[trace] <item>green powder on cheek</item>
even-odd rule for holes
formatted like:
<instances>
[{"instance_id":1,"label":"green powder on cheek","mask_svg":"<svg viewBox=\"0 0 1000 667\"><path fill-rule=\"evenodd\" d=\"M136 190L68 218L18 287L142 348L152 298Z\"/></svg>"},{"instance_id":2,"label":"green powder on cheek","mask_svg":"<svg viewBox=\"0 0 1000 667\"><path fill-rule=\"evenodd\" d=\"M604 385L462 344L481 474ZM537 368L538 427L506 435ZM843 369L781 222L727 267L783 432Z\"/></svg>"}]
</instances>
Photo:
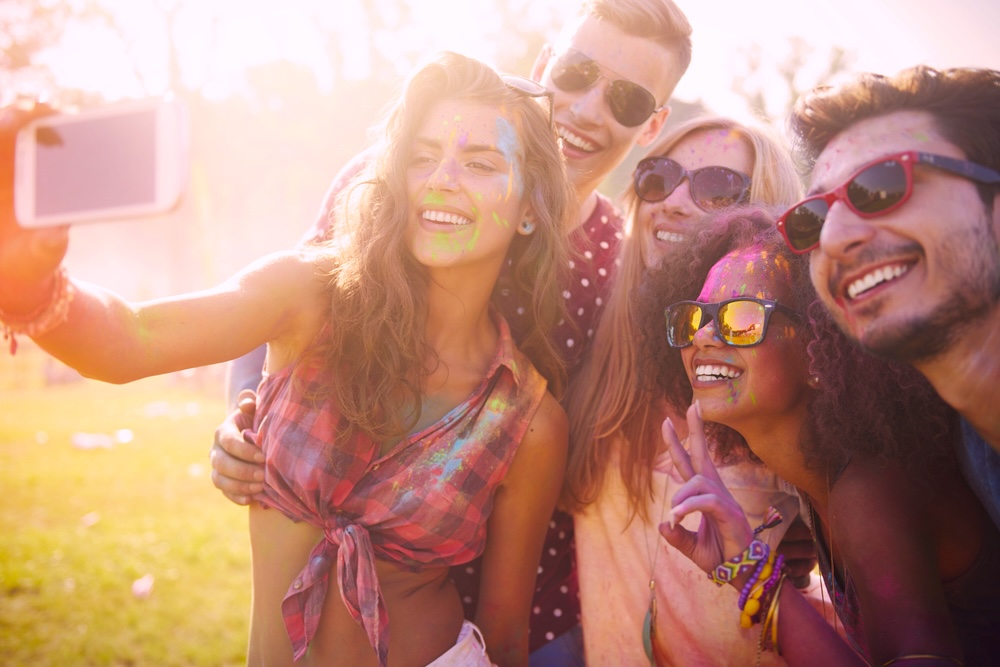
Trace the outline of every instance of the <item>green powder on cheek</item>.
<instances>
[{"instance_id":1,"label":"green powder on cheek","mask_svg":"<svg viewBox=\"0 0 1000 667\"><path fill-rule=\"evenodd\" d=\"M474 232L472 237L466 245L465 249L469 251L473 250L480 234L481 230L477 228Z\"/></svg>"}]
</instances>

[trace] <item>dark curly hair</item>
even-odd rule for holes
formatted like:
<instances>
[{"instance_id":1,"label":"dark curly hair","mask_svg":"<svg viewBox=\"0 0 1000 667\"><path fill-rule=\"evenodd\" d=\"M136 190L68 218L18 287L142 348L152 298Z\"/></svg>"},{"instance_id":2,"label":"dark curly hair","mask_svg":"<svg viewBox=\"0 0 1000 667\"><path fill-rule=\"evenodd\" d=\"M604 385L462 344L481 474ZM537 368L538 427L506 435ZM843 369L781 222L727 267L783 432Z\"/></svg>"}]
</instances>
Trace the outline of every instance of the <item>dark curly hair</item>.
<instances>
[{"instance_id":1,"label":"dark curly hair","mask_svg":"<svg viewBox=\"0 0 1000 667\"><path fill-rule=\"evenodd\" d=\"M678 301L696 299L712 266L731 251L759 246L780 264L788 264L793 300L787 304L802 316L810 373L820 379L808 408L808 419L800 444L808 467L837 474L854 455L901 463L916 478L927 480L942 463L951 464L951 448L958 436L957 414L940 399L923 376L909 366L883 360L865 353L840 331L817 298L810 279L807 256L791 253L776 230L773 213L761 208L745 208L720 214L673 255L689 260L666 262L646 275L637 294L637 316L648 358L639 368L645 369L644 381L651 391L660 390L671 405L682 411L691 403L692 392L679 350L670 347L665 336L663 308ZM747 445L740 434L724 425L710 424L705 426L715 442L716 455L725 460Z\"/></svg>"}]
</instances>

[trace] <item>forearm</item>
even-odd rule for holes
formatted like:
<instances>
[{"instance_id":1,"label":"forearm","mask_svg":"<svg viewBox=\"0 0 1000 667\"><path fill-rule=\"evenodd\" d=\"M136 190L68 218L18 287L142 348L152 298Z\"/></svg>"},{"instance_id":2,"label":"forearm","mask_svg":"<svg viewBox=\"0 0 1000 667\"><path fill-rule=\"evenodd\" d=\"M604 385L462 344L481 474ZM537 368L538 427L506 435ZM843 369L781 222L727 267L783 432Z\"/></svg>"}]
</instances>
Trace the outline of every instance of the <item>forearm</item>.
<instances>
[{"instance_id":1,"label":"forearm","mask_svg":"<svg viewBox=\"0 0 1000 667\"><path fill-rule=\"evenodd\" d=\"M127 330L134 315L127 303L111 292L69 279L62 270L38 282L12 284L16 281L7 281L0 293L0 318L4 322L6 333L31 337L47 352L87 376L111 382L122 382L134 379L118 373L118 367L135 367L128 363L130 356L122 332Z\"/></svg>"}]
</instances>

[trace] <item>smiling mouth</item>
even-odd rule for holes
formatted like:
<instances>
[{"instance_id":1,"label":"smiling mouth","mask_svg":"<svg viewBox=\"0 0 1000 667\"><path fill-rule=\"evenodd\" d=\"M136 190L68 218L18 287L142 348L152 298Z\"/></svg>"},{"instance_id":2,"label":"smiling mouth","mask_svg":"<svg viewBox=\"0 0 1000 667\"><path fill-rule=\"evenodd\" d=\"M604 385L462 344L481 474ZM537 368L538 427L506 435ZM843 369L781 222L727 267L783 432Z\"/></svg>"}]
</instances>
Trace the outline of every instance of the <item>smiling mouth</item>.
<instances>
[{"instance_id":1,"label":"smiling mouth","mask_svg":"<svg viewBox=\"0 0 1000 667\"><path fill-rule=\"evenodd\" d=\"M665 230L657 230L655 233L655 238L659 241L670 243L678 243L682 242L687 238L685 235Z\"/></svg>"},{"instance_id":2,"label":"smiling mouth","mask_svg":"<svg viewBox=\"0 0 1000 667\"><path fill-rule=\"evenodd\" d=\"M742 371L730 366L700 364L695 367L695 378L700 382L711 382L736 379L742 375Z\"/></svg>"},{"instance_id":3,"label":"smiling mouth","mask_svg":"<svg viewBox=\"0 0 1000 667\"><path fill-rule=\"evenodd\" d=\"M457 214L434 210L427 210L422 213L422 218L429 222L440 224L448 224L458 226L470 225L473 221L469 218Z\"/></svg>"},{"instance_id":4,"label":"smiling mouth","mask_svg":"<svg viewBox=\"0 0 1000 667\"><path fill-rule=\"evenodd\" d=\"M903 264L894 265L881 267L870 272L849 284L846 291L849 299L855 299L866 293L872 289L882 284L896 280L909 271L910 266Z\"/></svg>"},{"instance_id":5,"label":"smiling mouth","mask_svg":"<svg viewBox=\"0 0 1000 667\"><path fill-rule=\"evenodd\" d=\"M557 126L557 131L558 135L564 142L577 149L586 152L593 152L597 150L598 146L582 138L563 126Z\"/></svg>"}]
</instances>

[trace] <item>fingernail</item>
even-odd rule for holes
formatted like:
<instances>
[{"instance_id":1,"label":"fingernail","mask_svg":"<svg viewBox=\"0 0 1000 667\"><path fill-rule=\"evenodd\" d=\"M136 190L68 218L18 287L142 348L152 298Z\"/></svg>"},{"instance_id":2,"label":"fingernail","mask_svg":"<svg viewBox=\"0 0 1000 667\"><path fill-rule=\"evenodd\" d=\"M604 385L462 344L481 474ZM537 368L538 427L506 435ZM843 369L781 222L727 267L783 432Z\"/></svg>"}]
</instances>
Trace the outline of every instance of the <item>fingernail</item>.
<instances>
[{"instance_id":1,"label":"fingernail","mask_svg":"<svg viewBox=\"0 0 1000 667\"><path fill-rule=\"evenodd\" d=\"M264 478L264 474L263 470L255 470L253 476L255 481L259 482L263 482Z\"/></svg>"},{"instance_id":2,"label":"fingernail","mask_svg":"<svg viewBox=\"0 0 1000 667\"><path fill-rule=\"evenodd\" d=\"M665 420L671 432L676 433L674 426L670 417L667 417Z\"/></svg>"},{"instance_id":3,"label":"fingernail","mask_svg":"<svg viewBox=\"0 0 1000 667\"><path fill-rule=\"evenodd\" d=\"M699 419L702 419L702 410L700 404L700 400L696 400L695 403L696 413Z\"/></svg>"}]
</instances>

